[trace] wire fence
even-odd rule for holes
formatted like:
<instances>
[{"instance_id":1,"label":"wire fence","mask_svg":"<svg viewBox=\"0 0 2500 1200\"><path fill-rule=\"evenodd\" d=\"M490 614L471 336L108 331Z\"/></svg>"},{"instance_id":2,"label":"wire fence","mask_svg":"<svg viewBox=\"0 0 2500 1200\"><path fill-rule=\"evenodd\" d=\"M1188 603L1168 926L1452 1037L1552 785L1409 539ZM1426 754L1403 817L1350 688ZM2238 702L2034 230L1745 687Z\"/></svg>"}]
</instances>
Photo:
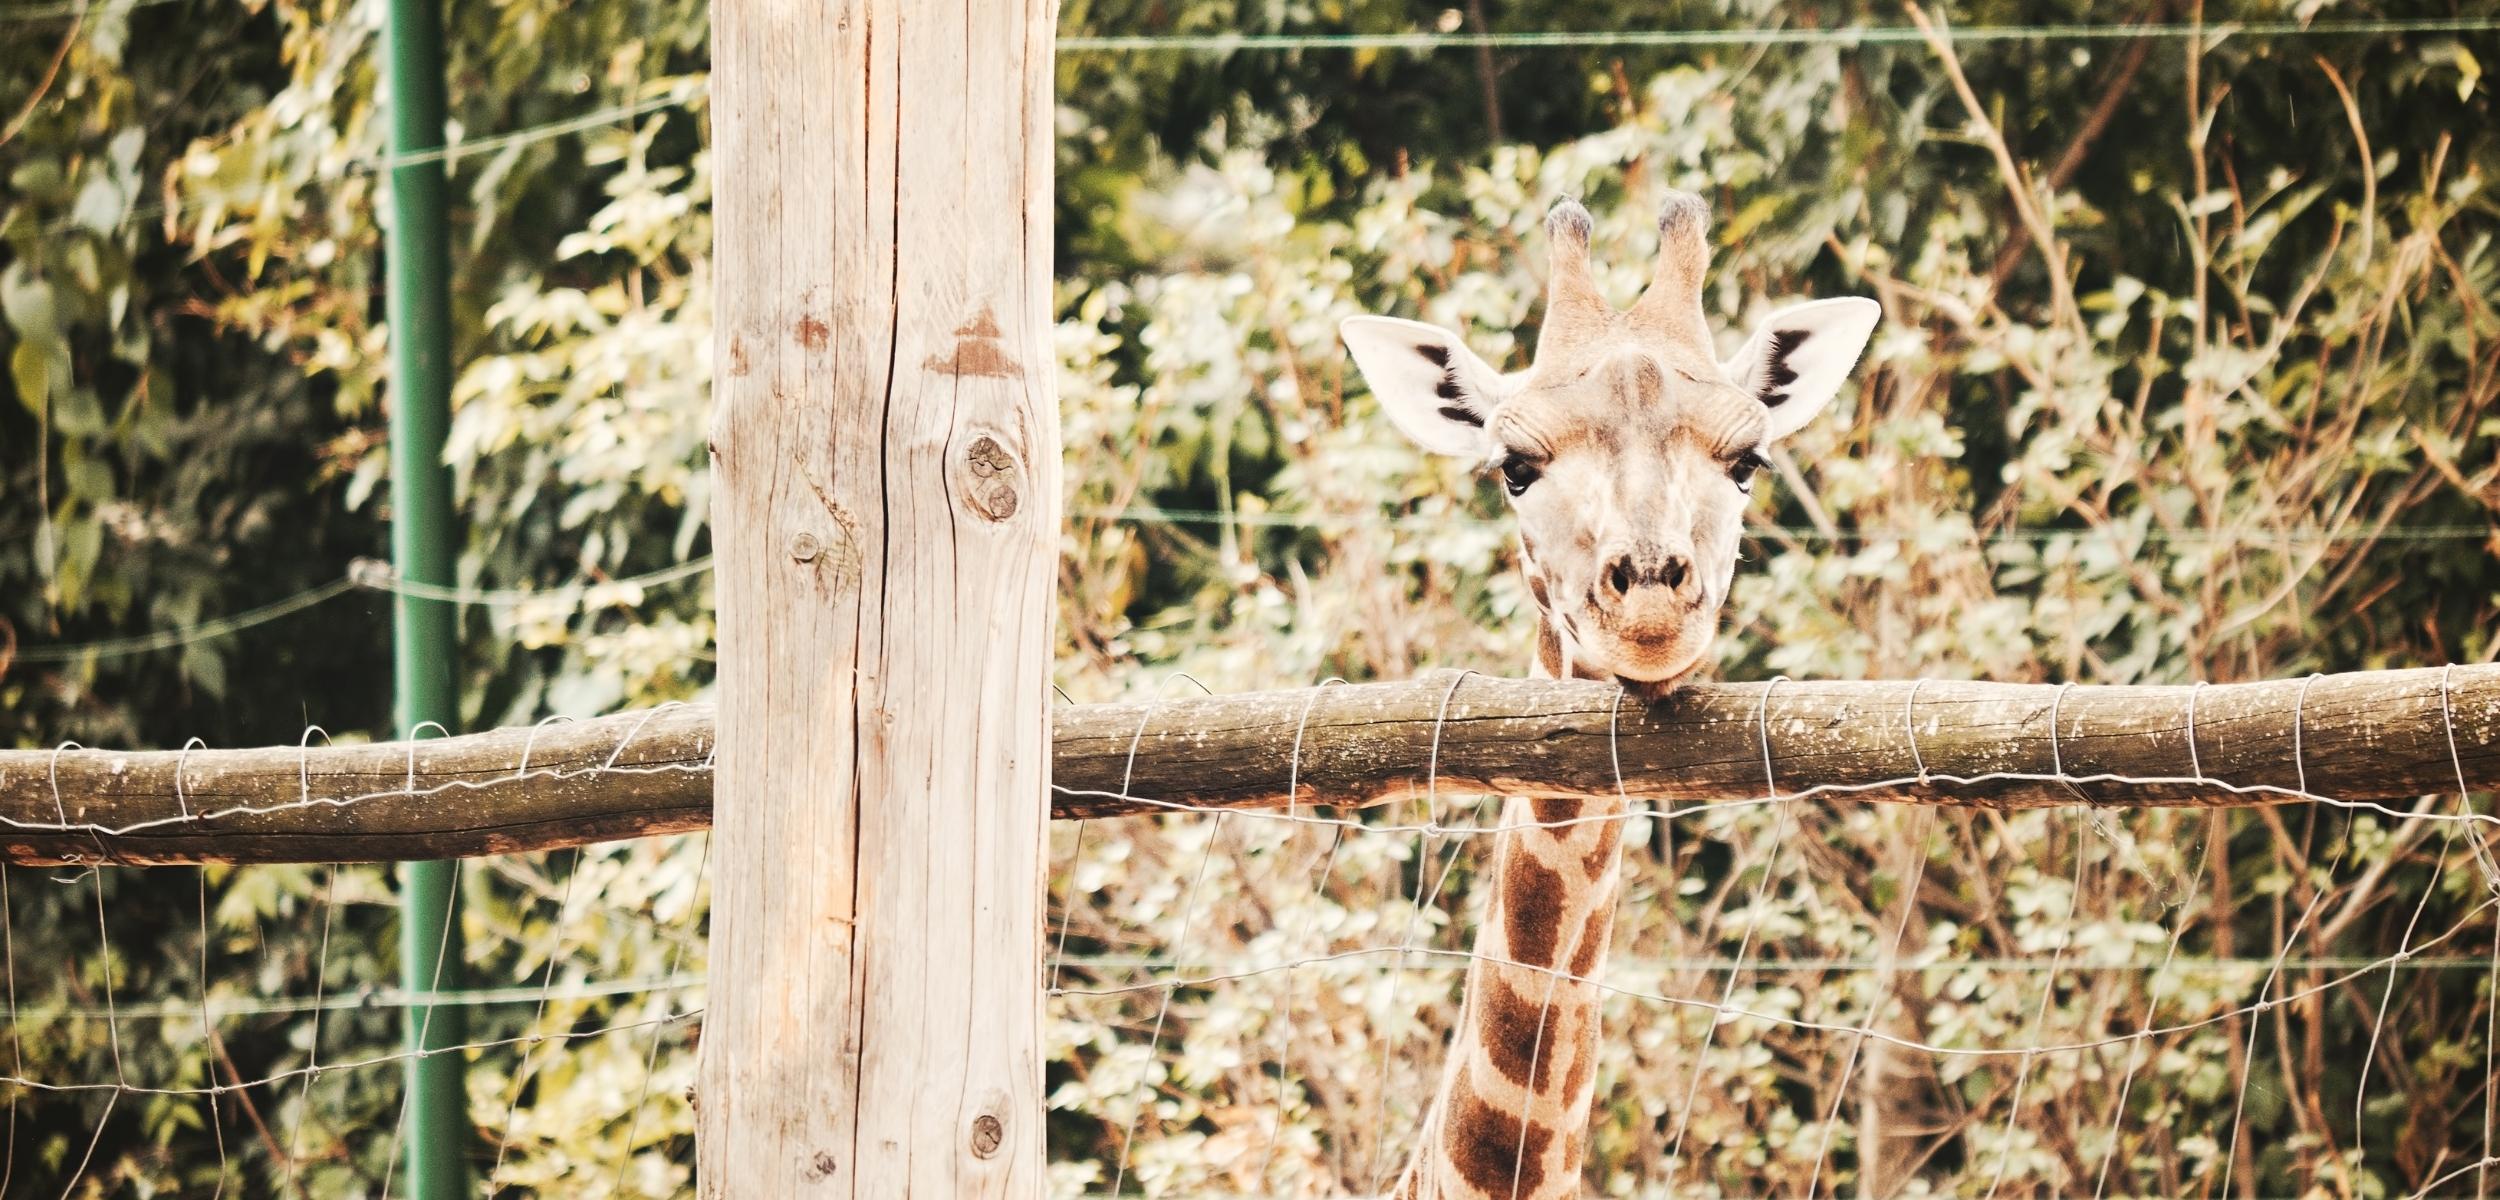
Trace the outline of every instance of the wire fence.
<instances>
[{"instance_id":1,"label":"wire fence","mask_svg":"<svg viewBox=\"0 0 2500 1200\"><path fill-rule=\"evenodd\" d=\"M1593 1079L1591 1189L1629 1195L2004 1194L2466 1194L2494 1165L2492 985L2500 980L2500 819L2473 802L2463 744L2488 754L2488 712L2461 713L2442 671L2432 723L2458 787L2402 805L2312 791L2304 681L2275 785L2209 776L2218 734L2201 731L2191 688L2178 769L2135 777L2069 770L2061 745L2094 739L2059 688L2048 712L2053 770L1950 775L1931 768L1918 684L1897 710L1861 714L1908 737L1914 772L1849 788L1783 786L1789 720L1764 688L1750 731L1764 772L1756 794L1672 807L1636 802L1615 748L1617 800L1568 805L1447 793L1437 748L1471 676L1456 674L1442 695L1421 799L1376 809L1207 810L1118 789L1167 815L1057 826L1049 959L1054 1195L1377 1195L1413 1152L1468 993L1509 976L1543 981L1541 1011L1585 1004L1598 1028L1570 1067ZM599 1128L609 1195L678 1195L691 1179L691 1053L702 1010L708 839L695 834L470 863L472 971L515 983L435 994L372 986L389 973L371 945L395 910L373 867L0 869L0 954L9 1011L6 1178L38 1180L42 1195L109 1183L136 1130L192 1113L165 1148L195 1164L202 1192L387 1195L394 1184L399 1010L455 1002L471 1009L472 1105L487 1137L475 1167L491 1191L578 1177L595 1165L547 1156L554 1132ZM1851 803L1883 786L2017 778L2075 785L2201 783L2220 793L2289 803L2223 812L2085 806L2014 813ZM1496 898L1505 857L1561 855L1613 876L1592 951L1537 957L1482 940L1521 900ZM667 707L621 723L603 753L537 762L541 725L528 732L508 781L580 784L606 775L710 773L708 753L658 752L643 733ZM347 808L440 795L412 745L396 785L337 793L307 764L293 805ZM58 790L68 744L51 752L52 819L10 817L0 835L133 833ZM177 821L211 833L268 811L195 802L175 768ZM675 864L649 893L617 896L603 866L637 855ZM658 975L603 977L621 941L665 946ZM1308 692L1287 767L1287 792L1300 795L1302 731L1333 680ZM1138 764L1168 705L1148 703L1129 741L1128 781Z\"/></svg>"},{"instance_id":2,"label":"wire fence","mask_svg":"<svg viewBox=\"0 0 2500 1200\"><path fill-rule=\"evenodd\" d=\"M1587 1191L1611 1195L2111 1195L2484 1194L2493 1157L2493 984L2500 981L2500 821L2472 803L2444 686L2440 716L2460 787L2407 808L2311 793L2297 733L2283 750L2286 806L2217 813L2077 807L2015 814L1866 805L1779 784L1767 695L1757 732L1766 777L1755 797L1662 809L1628 802L1555 813L1526 800L1446 796L1433 782L1410 812L1176 811L1099 838L1065 827L1054 859L1053 1105L1071 1135L1053 1149L1060 1195L1385 1195L1426 1121L1472 989L1543 979L1539 1048L1594 1076ZM1510 857L1619 856L1620 882L1592 969L1488 953L1483 942L1521 899L1500 894ZM1600 1015L1590 1064L1543 1040L1554 1010L1584 1003ZM2206 779L2191 715L2185 762L2158 782ZM1520 1175L1567 1164L1520 1159ZM1915 691L1900 719L1916 738Z\"/></svg>"},{"instance_id":3,"label":"wire fence","mask_svg":"<svg viewBox=\"0 0 2500 1200\"><path fill-rule=\"evenodd\" d=\"M1350 33L1221 31L1114 35L1070 34L1055 39L1055 52L1065 56L1180 53L1218 56L1252 52L1513 50L1852 47L1924 43L1931 35L1910 24L1862 24L1832 28L1776 27L1699 30L1480 31L1434 30ZM2253 21L1939 25L1932 35L1957 44L2108 42L2112 41L2333 40L2500 33L2500 17L2465 17L2299 21ZM568 117L458 141L432 151L347 158L336 167L341 173L371 173L435 161L449 165L537 145L656 113L696 105L709 95L708 78L687 80L631 102L602 106ZM125 12L171 4L177 0L67 0L61 3L0 7L0 27L82 19L98 11ZM119 226L200 210L209 200L128 206L119 216ZM45 226L49 236L90 227L84 217L65 217Z\"/></svg>"},{"instance_id":4,"label":"wire fence","mask_svg":"<svg viewBox=\"0 0 2500 1200\"><path fill-rule=\"evenodd\" d=\"M362 589L487 608L558 602L584 608L639 601L641 588L663 586L709 574L714 560L708 554L641 574L610 578L580 578L564 584L537 588L482 588L427 585L398 579L379 561L360 561L339 578L231 615L146 633L79 643L39 644L0 653L0 662L57 663L118 658L182 648L281 620ZM2398 548L2426 543L2488 543L2500 538L2500 528L2472 525L2391 526L2377 529L2276 529L2198 530L2071 528L1972 530L1967 537L1943 530L1845 529L1759 524L1747 528L1746 537L1817 545L1970 542L1991 546L2040 546L2104 541L2132 548L2169 545L2225 545L2290 552L2330 545L2385 545ZM1506 522L1463 512L1318 514L1205 510L1134 505L1123 508L1079 506L1067 510L1068 519L1135 525L1192 525L1325 533L1358 528L1409 530L1464 527L1500 529Z\"/></svg>"},{"instance_id":5,"label":"wire fence","mask_svg":"<svg viewBox=\"0 0 2500 1200\"><path fill-rule=\"evenodd\" d=\"M582 608L639 601L642 588L661 586L707 574L714 564L708 555L638 575L603 579L584 578L559 586L545 588L477 588L426 584L398 578L386 563L362 559L339 578L233 615L147 633L81 643L33 645L0 655L0 662L52 663L124 657L174 649L227 636L290 617L359 590L472 606L505 607L552 602Z\"/></svg>"},{"instance_id":6,"label":"wire fence","mask_svg":"<svg viewBox=\"0 0 2500 1200\"><path fill-rule=\"evenodd\" d=\"M700 834L462 862L454 890L467 895L468 975L513 979L508 986L414 992L375 984L397 974L386 947L401 903L378 865L146 868L92 865L56 870L0 865L0 968L4 968L10 1046L0 1070L7 1111L0 1195L110 1192L146 1175L134 1161L165 1154L185 1195L391 1196L398 1180L404 1101L395 1067L432 1053L468 1059L472 1116L488 1136L471 1165L490 1195L522 1191L670 1196L691 1182L693 1046L702 1010L709 835ZM548 783L661 771L709 773L710 761L639 764L635 736L647 721L629 726L602 763L533 767L526 747L514 778ZM475 1037L422 1053L403 1040L403 1009L462 1007ZM446 792L420 782L412 743L408 780L391 790L325 795L308 768L298 804L342 808ZM10 827L99 835L125 827L77 820L83 798L56 792L57 823L9 821ZM231 830L248 812L185 802L180 823ZM657 977L603 977L603 963L663 961ZM605 1162L578 1161L584 1141L610 1150ZM118 997L135 990L154 998L127 1006Z\"/></svg>"},{"instance_id":7,"label":"wire fence","mask_svg":"<svg viewBox=\"0 0 2500 1200\"><path fill-rule=\"evenodd\" d=\"M1926 39L1913 25L1862 23L1829 28L1772 27L1701 30L1612 29L1604 30L1309 32L1248 33L1231 31L1113 35L1066 34L1056 40L1060 53L1129 52L1217 52L1323 49L1402 49L1406 50L1661 47L1847 46L1920 43ZM2409 18L2296 20L2216 20L2203 22L1987 23L1949 27L1946 36L1963 43L2219 39L2223 38L2286 39L2379 38L2410 35L2500 31L2500 17L2462 16ZM0 7L0 24L35 24L158 7L181 0L62 0Z\"/></svg>"},{"instance_id":8,"label":"wire fence","mask_svg":"<svg viewBox=\"0 0 2500 1200\"><path fill-rule=\"evenodd\" d=\"M1132 52L1188 52L1220 54L1253 51L1349 50L1560 49L1842 47L1924 43L1928 36L1911 24L1855 24L1829 28L1800 27L1699 30L1640 29L1464 32L1453 30L1357 33L1295 33L1249 34L1223 31L1191 34L1071 35L1057 40L1061 53ZM2390 20L1996 24L1943 27L1942 35L1956 43L2221 40L2229 38L2282 39L2378 38L2409 35L2500 31L2500 18L2462 17Z\"/></svg>"},{"instance_id":9,"label":"wire fence","mask_svg":"<svg viewBox=\"0 0 2500 1200\"><path fill-rule=\"evenodd\" d=\"M1834 28L1774 27L1709 30L1642 30L1247 34L1232 32L1062 36L1055 43L1060 54L1168 52L1211 53L1298 50L1776 46L1915 44L1929 37L1914 25L1861 24ZM336 579L231 615L140 634L91 641L0 648L0 664L70 663L126 657L186 648L300 614L360 589L489 606L531 604L580 588L589 604L619 594L598 588L665 584L709 571L707 556L637 577L540 589L425 588L356 566ZM2464 17L2298 21L2134 22L1939 26L1938 35L1960 43L2083 42L2118 40L2386 38L2500 32L2500 17ZM2146 530L1996 529L1973 531L1972 538L1989 545L2047 544L2101 536L2132 546L2214 543L2291 550L2328 544L2490 541L2500 534L2482 525L2431 525L2370 530ZM429 162L453 163L525 148L704 101L709 80L694 76L631 102L599 106L570 117L461 140L429 152L348 158L339 170L370 173ZM1324 532L1361 527L1414 529L1499 524L1469 513L1280 513L1133 505L1114 509L1076 507L1070 518L1153 526L1189 525ZM1760 525L1748 531L1754 537L1817 545L1933 542L1934 531L1849 529ZM157 7L173 0L76 1L0 7L0 25L44 22ZM207 200L132 206L119 215L120 226L203 207ZM45 227L60 235L86 226L73 216Z\"/></svg>"},{"instance_id":10,"label":"wire fence","mask_svg":"<svg viewBox=\"0 0 2500 1200\"><path fill-rule=\"evenodd\" d=\"M2460 788L2406 810L2310 793L2297 742L2287 750L2289 807L2219 816L2170 812L1965 813L1805 803L1833 796L1781 788L1765 705L1760 795L1666 810L1631 804L1549 819L1525 801L1427 794L1413 811L1176 811L1091 838L1082 822L1058 830L1050 980L1055 1195L1373 1195L1393 1181L1423 1125L1471 971L1526 972L1552 997L1592 994L1603 1025L1593 1052L1595 1188L1631 1195L2018 1194L2486 1194L2493 1153L2500 888L2490 817ZM1 1196L103 1187L140 1129L188 1128L166 1144L214 1168L210 1194L393 1194L400 1009L450 1003L471 1008L491 1160L478 1165L487 1188L555 1190L597 1175L614 1195L676 1195L691 1177L691 1054L702 1007L708 840L698 835L465 866L478 958L518 984L424 994L375 986L393 901L372 867L244 868L0 868L0 946L10 1030ZM1879 45L1919 40L1914 27L1070 36L1061 54ZM1601 967L1583 972L1475 949L1501 855L1546 842L1621 856ZM17 648L18 663L53 663L157 653L276 622L362 589L463 604L590 603L704 574L708 557L636 577L539 589L430 588L360 571L233 616L107 641ZM2500 31L2500 17L2417 20L1953 27L1958 43L2443 36ZM700 84L414 155L354 160L361 172L508 152L701 101ZM1080 520L1312 530L1482 522L1464 514L1321 515L1136 507L1072 512ZM2133 535L2145 541L2226 539L2253 546L2488 541L2483 526L2429 526L2357 533L2323 530ZM599 1165L539 1159L554 1123L597 1124L614 1153ZM640 937L668 947L660 976L604 978L602 943ZM667 890L623 897L597 887L604 860L666 859ZM169 1L4 7L0 23L53 22ZM1823 543L1923 538L1920 531L1764 527L1757 535ZM596 769L522 768L550 784L628 770L631 735ZM2192 733L2182 769L2156 780L2053 774L2064 783L2205 781ZM412 771L401 788L292 802L339 807L424 795ZM1978 533L2016 544L2095 536L2065 529ZM231 821L267 810L185 806L181 822ZM130 831L76 820L62 797L53 830ZM193 208L131 206L125 224Z\"/></svg>"}]
</instances>

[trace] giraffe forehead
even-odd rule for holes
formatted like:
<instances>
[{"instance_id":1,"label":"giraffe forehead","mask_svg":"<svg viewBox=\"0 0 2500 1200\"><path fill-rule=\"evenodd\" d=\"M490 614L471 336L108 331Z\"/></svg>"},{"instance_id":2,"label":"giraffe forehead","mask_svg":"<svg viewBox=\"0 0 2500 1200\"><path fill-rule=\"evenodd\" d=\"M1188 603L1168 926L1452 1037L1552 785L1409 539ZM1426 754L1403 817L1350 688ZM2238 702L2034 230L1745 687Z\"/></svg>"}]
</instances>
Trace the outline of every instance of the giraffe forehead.
<instances>
[{"instance_id":1,"label":"giraffe forehead","mask_svg":"<svg viewBox=\"0 0 2500 1200\"><path fill-rule=\"evenodd\" d=\"M1554 456L1587 446L1615 454L1657 454L1686 443L1716 458L1756 448L1767 430L1767 415L1762 405L1740 390L1713 377L1695 378L1650 358L1627 359L1562 383L1526 389L1505 405L1493 428L1496 437L1517 448Z\"/></svg>"}]
</instances>

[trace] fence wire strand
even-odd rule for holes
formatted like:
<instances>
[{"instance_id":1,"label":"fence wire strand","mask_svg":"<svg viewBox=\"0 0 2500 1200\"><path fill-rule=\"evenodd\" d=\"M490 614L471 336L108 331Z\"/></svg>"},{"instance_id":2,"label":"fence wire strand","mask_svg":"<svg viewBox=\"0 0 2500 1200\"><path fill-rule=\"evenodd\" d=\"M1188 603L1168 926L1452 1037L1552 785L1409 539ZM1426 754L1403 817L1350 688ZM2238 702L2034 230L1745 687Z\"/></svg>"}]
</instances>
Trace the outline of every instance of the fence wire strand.
<instances>
[{"instance_id":1,"label":"fence wire strand","mask_svg":"<svg viewBox=\"0 0 2500 1200\"><path fill-rule=\"evenodd\" d=\"M607 580L586 577L565 584L539 588L478 588L428 584L399 579L383 564L359 564L338 578L240 613L152 632L77 643L25 646L8 657L16 662L55 663L127 657L187 647L288 618L360 589L472 606L505 607L564 600L583 605L630 588L664 585L708 573L715 562L707 555L638 575ZM2172 543L2246 545L2289 550L2349 542L2392 543L2489 541L2500 534L2485 525L2423 525L2356 531L2314 530L2123 531L2112 529L2050 529L1974 530L1968 539L1988 545L2037 545L2103 539L2156 545ZM1068 512L1069 519L1152 525L1216 525L1297 530L1324 530L1363 527L1399 528L1506 527L1498 520L1461 513L1343 515L1223 512L1134 505L1122 508L1076 507ZM1890 529L1828 530L1810 526L1747 525L1745 536L1819 544L1935 541L1935 531Z\"/></svg>"}]
</instances>

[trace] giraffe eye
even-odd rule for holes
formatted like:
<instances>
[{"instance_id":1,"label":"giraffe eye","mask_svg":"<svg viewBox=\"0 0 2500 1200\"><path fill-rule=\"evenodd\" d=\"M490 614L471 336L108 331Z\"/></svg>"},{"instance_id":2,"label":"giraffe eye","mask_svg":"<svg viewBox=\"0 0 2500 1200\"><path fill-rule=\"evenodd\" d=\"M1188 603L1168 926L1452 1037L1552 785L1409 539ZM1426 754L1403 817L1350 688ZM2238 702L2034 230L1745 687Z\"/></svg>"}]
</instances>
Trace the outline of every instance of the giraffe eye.
<instances>
[{"instance_id":1,"label":"giraffe eye","mask_svg":"<svg viewBox=\"0 0 2500 1200\"><path fill-rule=\"evenodd\" d=\"M1536 464L1518 455L1513 455L1504 459L1500 465L1506 491L1513 497L1521 496L1541 475L1541 470Z\"/></svg>"},{"instance_id":2,"label":"giraffe eye","mask_svg":"<svg viewBox=\"0 0 2500 1200\"><path fill-rule=\"evenodd\" d=\"M1757 451L1749 451L1736 459L1729 467L1730 478L1742 492L1749 494L1752 489L1752 480L1757 471L1770 465Z\"/></svg>"}]
</instances>

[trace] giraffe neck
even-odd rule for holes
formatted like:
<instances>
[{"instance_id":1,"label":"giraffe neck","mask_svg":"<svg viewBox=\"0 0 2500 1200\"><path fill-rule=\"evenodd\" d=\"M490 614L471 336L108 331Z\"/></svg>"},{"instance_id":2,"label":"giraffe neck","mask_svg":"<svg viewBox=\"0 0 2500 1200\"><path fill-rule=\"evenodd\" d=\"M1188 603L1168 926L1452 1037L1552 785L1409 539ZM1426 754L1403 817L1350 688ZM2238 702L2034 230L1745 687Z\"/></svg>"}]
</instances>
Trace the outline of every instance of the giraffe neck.
<instances>
[{"instance_id":1,"label":"giraffe neck","mask_svg":"<svg viewBox=\"0 0 2500 1200\"><path fill-rule=\"evenodd\" d=\"M1463 1005L1438 1091L1396 1195L1403 1200L1554 1200L1578 1196L1600 1028L1601 989L1589 983L1603 971L1618 892L1622 799L1589 801L1512 797L1505 801L1491 859L1493 890L1481 921L1464 983ZM1570 675L1569 644L1549 620L1540 629L1537 675Z\"/></svg>"}]
</instances>

